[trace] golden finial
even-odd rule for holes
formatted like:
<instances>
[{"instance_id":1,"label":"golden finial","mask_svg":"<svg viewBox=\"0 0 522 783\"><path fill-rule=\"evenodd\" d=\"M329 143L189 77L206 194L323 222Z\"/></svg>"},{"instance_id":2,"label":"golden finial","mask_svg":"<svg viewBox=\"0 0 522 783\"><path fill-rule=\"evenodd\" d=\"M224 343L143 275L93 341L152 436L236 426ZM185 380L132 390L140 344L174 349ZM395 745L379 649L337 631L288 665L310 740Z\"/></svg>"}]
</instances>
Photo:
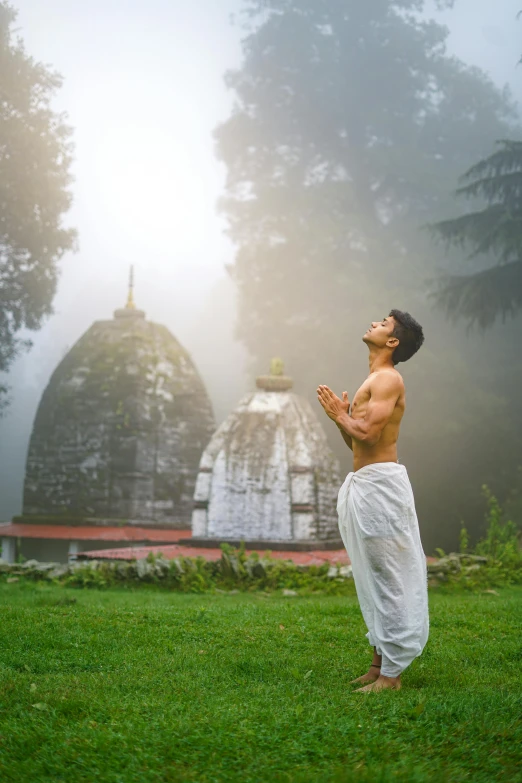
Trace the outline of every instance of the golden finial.
<instances>
[{"instance_id":1,"label":"golden finial","mask_svg":"<svg viewBox=\"0 0 522 783\"><path fill-rule=\"evenodd\" d=\"M264 391L279 392L289 391L293 385L292 379L289 377L284 375L284 364L282 359L276 357L271 360L270 367L270 375L257 376L256 381L256 386Z\"/></svg>"},{"instance_id":2,"label":"golden finial","mask_svg":"<svg viewBox=\"0 0 522 783\"><path fill-rule=\"evenodd\" d=\"M271 360L270 367L270 374L273 376L284 376L284 364L282 359L276 357Z\"/></svg>"},{"instance_id":3,"label":"golden finial","mask_svg":"<svg viewBox=\"0 0 522 783\"><path fill-rule=\"evenodd\" d=\"M134 301L133 293L134 285L134 268L131 264L130 270L129 283L127 302L124 309L135 310L136 308Z\"/></svg>"}]
</instances>

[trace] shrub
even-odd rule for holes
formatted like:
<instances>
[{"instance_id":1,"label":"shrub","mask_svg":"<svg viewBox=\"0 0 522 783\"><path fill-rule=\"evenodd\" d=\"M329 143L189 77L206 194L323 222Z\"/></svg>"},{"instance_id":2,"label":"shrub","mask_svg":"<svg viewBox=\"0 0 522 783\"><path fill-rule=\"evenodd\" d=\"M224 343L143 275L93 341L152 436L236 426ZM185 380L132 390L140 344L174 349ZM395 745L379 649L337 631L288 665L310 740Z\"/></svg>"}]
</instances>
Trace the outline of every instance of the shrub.
<instances>
[{"instance_id":1,"label":"shrub","mask_svg":"<svg viewBox=\"0 0 522 783\"><path fill-rule=\"evenodd\" d=\"M486 521L487 525L486 534L477 544L475 548L476 554L490 557L506 566L517 568L521 567L522 555L518 542L518 530L514 522L508 519L504 519L504 515L497 499L485 484L482 489L487 504Z\"/></svg>"},{"instance_id":2,"label":"shrub","mask_svg":"<svg viewBox=\"0 0 522 783\"><path fill-rule=\"evenodd\" d=\"M447 556L440 549L438 552L448 564L448 568L438 578L449 587L454 586L464 587L470 589L499 587L522 583L522 552L519 545L519 531L514 522L506 517L497 499L486 485L481 488L487 504L485 519L486 527L484 536L477 542L471 552L466 527L461 527L460 538L460 553ZM431 570L436 571L442 561ZM438 575L432 574L436 580Z\"/></svg>"}]
</instances>

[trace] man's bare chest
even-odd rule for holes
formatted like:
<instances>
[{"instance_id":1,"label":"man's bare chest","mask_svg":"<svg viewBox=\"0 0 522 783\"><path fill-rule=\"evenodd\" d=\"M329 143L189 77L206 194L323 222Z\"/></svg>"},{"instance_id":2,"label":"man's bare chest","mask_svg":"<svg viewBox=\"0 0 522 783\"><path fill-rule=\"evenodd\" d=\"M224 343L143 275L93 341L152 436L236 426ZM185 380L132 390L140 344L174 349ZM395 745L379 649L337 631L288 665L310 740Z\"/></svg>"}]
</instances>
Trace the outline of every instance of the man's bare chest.
<instances>
[{"instance_id":1,"label":"man's bare chest","mask_svg":"<svg viewBox=\"0 0 522 783\"><path fill-rule=\"evenodd\" d=\"M365 381L358 389L351 404L350 411L350 415L354 418L358 418L363 417L366 413L367 406L371 395L369 382Z\"/></svg>"}]
</instances>

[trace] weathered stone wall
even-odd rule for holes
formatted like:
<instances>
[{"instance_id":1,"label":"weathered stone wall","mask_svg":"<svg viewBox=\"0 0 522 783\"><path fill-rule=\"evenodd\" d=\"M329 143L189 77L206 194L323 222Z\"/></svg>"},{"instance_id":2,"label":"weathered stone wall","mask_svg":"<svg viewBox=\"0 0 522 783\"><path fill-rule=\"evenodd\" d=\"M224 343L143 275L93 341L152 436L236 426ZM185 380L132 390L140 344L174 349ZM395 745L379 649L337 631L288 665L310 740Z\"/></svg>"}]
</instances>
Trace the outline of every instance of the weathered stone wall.
<instances>
[{"instance_id":1,"label":"weathered stone wall","mask_svg":"<svg viewBox=\"0 0 522 783\"><path fill-rule=\"evenodd\" d=\"M324 541L339 538L336 503L340 481L338 464L328 445L325 433L308 402L295 394L285 391L259 391L245 397L214 435L202 458L196 487L193 520L193 536L208 538L257 540Z\"/></svg>"},{"instance_id":2,"label":"weathered stone wall","mask_svg":"<svg viewBox=\"0 0 522 783\"><path fill-rule=\"evenodd\" d=\"M24 515L106 519L184 527L190 525L193 495L199 460L214 430L214 421L210 403L202 381L188 354L165 327L146 321L141 311L117 311L115 320L96 322L76 344L55 371L44 393L37 414L29 447L24 494Z\"/></svg>"}]
</instances>

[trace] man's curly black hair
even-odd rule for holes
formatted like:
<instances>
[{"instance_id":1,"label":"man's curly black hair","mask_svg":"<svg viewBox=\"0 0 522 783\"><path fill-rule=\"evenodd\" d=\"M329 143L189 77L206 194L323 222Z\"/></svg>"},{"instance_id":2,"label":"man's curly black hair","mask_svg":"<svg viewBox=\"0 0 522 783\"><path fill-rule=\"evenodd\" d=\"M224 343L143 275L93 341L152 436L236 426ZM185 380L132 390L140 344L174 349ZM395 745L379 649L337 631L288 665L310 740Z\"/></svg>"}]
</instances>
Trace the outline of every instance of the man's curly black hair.
<instances>
[{"instance_id":1,"label":"man's curly black hair","mask_svg":"<svg viewBox=\"0 0 522 783\"><path fill-rule=\"evenodd\" d=\"M409 313L394 309L390 311L389 316L394 318L395 327L391 335L399 339L399 344L395 349L392 356L394 365L409 360L419 349L424 341L424 336L422 327Z\"/></svg>"}]
</instances>

